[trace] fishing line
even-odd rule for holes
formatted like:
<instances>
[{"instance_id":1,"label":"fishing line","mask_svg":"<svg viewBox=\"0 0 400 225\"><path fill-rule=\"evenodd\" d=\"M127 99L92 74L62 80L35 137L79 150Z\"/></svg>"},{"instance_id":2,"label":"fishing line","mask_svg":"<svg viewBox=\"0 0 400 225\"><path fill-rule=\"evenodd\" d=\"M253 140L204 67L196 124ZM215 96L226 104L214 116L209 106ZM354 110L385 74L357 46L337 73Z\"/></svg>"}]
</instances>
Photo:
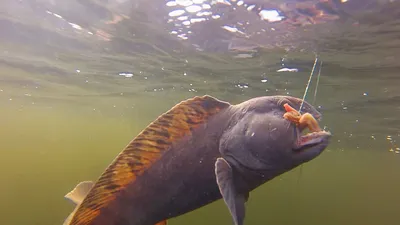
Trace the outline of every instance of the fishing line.
<instances>
[{"instance_id":1,"label":"fishing line","mask_svg":"<svg viewBox=\"0 0 400 225\"><path fill-rule=\"evenodd\" d=\"M312 70L310 74L308 82L303 96L302 102L299 109L299 113L301 113L301 110L303 106L304 101L308 92L309 87L311 82L311 80L313 76L317 61L318 61L318 57L316 57L314 63Z\"/></svg>"},{"instance_id":2,"label":"fishing line","mask_svg":"<svg viewBox=\"0 0 400 225\"><path fill-rule=\"evenodd\" d=\"M309 87L311 83L311 82L315 69L318 59L318 57L316 57L314 63L312 70L310 74L308 82L303 96L302 102L299 109L299 112L301 112L302 107L308 92ZM319 82L322 66L322 60L319 67L318 77L317 75L317 77L316 86L314 94L314 97L312 105L314 105L316 98ZM297 182L297 184L299 184L301 175L302 173L302 164L299 169L299 176Z\"/></svg>"},{"instance_id":3,"label":"fishing line","mask_svg":"<svg viewBox=\"0 0 400 225\"><path fill-rule=\"evenodd\" d=\"M317 78L316 85L315 89L314 96L313 100L312 105L315 105L316 97L319 84L320 77L322 68L322 65L323 61L321 61L319 68L319 70Z\"/></svg>"}]
</instances>

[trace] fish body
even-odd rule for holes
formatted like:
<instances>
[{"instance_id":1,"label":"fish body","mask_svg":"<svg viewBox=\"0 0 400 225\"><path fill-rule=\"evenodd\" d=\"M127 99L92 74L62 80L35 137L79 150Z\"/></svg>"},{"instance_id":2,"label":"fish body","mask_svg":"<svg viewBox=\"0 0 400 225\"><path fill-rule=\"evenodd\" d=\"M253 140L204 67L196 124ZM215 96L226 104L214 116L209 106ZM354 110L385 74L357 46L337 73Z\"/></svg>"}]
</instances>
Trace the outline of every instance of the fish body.
<instances>
[{"instance_id":1,"label":"fish body","mask_svg":"<svg viewBox=\"0 0 400 225\"><path fill-rule=\"evenodd\" d=\"M295 167L316 157L327 147L330 134L326 132L314 132L313 141L308 143L299 143L301 130L293 123L283 118L285 111L283 104L288 103L295 108L300 106L302 100L287 96L269 96L254 98L237 105L233 105L209 96L202 96L183 101L158 118L133 139L111 164L95 183L87 182L81 183L65 197L77 204L75 209L63 225L144 225L165 224L168 219L184 214L223 198L233 218L235 225L243 225L245 213L244 204L249 197L249 192L271 179ZM305 102L302 110L317 118L321 116L312 106Z\"/></svg>"}]
</instances>

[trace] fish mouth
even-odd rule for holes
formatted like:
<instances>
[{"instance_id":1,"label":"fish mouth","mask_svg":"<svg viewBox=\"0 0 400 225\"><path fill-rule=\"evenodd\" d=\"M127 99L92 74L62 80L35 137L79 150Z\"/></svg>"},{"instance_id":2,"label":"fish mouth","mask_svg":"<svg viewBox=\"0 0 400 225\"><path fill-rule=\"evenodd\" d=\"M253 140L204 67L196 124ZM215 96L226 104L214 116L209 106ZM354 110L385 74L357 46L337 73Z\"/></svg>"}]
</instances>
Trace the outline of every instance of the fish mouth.
<instances>
[{"instance_id":1,"label":"fish mouth","mask_svg":"<svg viewBox=\"0 0 400 225\"><path fill-rule=\"evenodd\" d=\"M322 130L320 131L311 132L304 134L306 135L301 135L302 131L302 130L297 129L298 138L293 149L294 152L301 152L316 148L320 146L326 146L328 141L332 135L329 131Z\"/></svg>"}]
</instances>

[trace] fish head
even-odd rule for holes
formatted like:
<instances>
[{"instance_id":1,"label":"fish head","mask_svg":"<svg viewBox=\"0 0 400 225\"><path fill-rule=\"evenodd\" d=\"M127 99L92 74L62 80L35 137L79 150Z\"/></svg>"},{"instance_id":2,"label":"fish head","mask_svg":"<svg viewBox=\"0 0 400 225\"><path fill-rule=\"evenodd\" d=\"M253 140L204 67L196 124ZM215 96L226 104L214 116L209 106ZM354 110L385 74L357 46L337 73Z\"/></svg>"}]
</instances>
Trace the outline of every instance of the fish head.
<instances>
[{"instance_id":1,"label":"fish head","mask_svg":"<svg viewBox=\"0 0 400 225\"><path fill-rule=\"evenodd\" d=\"M281 142L285 142L285 135L287 144L291 147L283 146L281 148L277 147L277 151L282 154L281 156L284 161L288 162L290 166L294 167L311 160L320 155L326 148L329 144L332 135L329 131L321 130L311 130L306 126L302 127L297 125L291 121L285 119L281 121L277 117L278 121L275 121L276 127L281 133L280 138L282 138ZM288 104L293 108L299 110L301 107L301 114L309 113L317 124L322 118L322 114L313 106L307 102L295 97L289 96L279 96L277 101L275 110L279 112L278 114L280 118L281 113L285 114L287 110L282 110L282 105Z\"/></svg>"},{"instance_id":2,"label":"fish head","mask_svg":"<svg viewBox=\"0 0 400 225\"><path fill-rule=\"evenodd\" d=\"M283 117L286 112L284 105L288 104L295 109L299 109L302 103L301 99L289 96L268 96L264 97L256 98L235 106L242 115L226 134L221 142L220 147L223 156L224 156L239 168L244 168L251 171L258 171L267 177L272 177L289 170L303 163L310 161L319 155L325 150L329 143L331 133L323 130L310 132L306 134L302 134L308 128L303 128L295 123ZM316 120L320 120L322 116L310 103L303 102L301 113L310 113Z\"/></svg>"}]
</instances>

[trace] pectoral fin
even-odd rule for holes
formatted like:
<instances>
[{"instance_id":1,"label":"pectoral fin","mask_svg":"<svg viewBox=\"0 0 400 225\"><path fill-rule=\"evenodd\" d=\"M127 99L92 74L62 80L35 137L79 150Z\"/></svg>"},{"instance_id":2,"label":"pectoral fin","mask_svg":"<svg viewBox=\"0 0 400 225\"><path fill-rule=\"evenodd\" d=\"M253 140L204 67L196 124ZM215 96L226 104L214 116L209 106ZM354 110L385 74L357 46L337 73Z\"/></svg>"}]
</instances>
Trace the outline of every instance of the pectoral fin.
<instances>
[{"instance_id":1,"label":"pectoral fin","mask_svg":"<svg viewBox=\"0 0 400 225\"><path fill-rule=\"evenodd\" d=\"M215 165L215 172L218 186L221 194L233 218L235 225L243 225L245 214L245 203L248 197L248 193L244 195L245 194L240 194L236 191L233 180L233 172L231 167L227 161L222 158L217 158Z\"/></svg>"}]
</instances>

